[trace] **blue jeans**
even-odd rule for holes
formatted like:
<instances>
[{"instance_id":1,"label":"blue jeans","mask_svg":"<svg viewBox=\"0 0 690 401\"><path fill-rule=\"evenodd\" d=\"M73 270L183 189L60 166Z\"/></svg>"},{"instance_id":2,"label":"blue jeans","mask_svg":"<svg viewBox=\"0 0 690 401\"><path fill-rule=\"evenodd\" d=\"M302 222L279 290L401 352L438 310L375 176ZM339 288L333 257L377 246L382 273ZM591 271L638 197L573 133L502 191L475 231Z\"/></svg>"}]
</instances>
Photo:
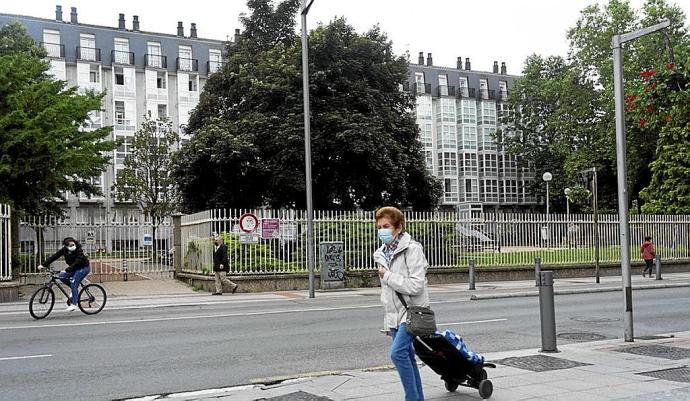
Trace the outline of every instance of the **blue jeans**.
<instances>
[{"instance_id":1,"label":"blue jeans","mask_svg":"<svg viewBox=\"0 0 690 401\"><path fill-rule=\"evenodd\" d=\"M79 285L84 278L90 273L90 267L91 266L87 265L83 267L71 272L65 272L59 277L62 282L70 286L71 290L71 304L77 307L78 301Z\"/></svg>"},{"instance_id":2,"label":"blue jeans","mask_svg":"<svg viewBox=\"0 0 690 401\"><path fill-rule=\"evenodd\" d=\"M414 337L407 332L406 327L406 323L402 323L398 329L391 328L391 335L393 339L390 351L390 357L396 368L400 377L404 389L405 397L405 401L423 401L424 399L420 374L417 366L413 344Z\"/></svg>"}]
</instances>

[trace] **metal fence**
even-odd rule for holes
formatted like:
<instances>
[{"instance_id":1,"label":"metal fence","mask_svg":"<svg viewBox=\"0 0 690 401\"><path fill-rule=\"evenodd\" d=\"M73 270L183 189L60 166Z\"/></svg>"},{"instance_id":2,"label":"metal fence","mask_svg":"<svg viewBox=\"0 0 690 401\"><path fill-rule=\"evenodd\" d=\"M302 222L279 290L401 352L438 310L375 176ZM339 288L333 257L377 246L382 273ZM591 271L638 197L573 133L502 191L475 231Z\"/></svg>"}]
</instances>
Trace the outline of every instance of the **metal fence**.
<instances>
[{"instance_id":1,"label":"metal fence","mask_svg":"<svg viewBox=\"0 0 690 401\"><path fill-rule=\"evenodd\" d=\"M65 218L45 217L37 217L21 222L20 229L20 274L25 275L37 273L36 267L50 255L57 251L62 245L62 240L69 236L79 241L91 260L91 275L108 275L128 273L130 278L158 273L169 275L174 271L172 260L172 225L167 219L157 227L141 213L109 213L105 210L97 209L79 209ZM55 267L64 267L64 262L60 260L55 263Z\"/></svg>"},{"instance_id":2,"label":"metal fence","mask_svg":"<svg viewBox=\"0 0 690 401\"><path fill-rule=\"evenodd\" d=\"M12 263L11 254L11 211L9 205L0 204L0 281L12 280L12 271L11 267Z\"/></svg>"},{"instance_id":3,"label":"metal fence","mask_svg":"<svg viewBox=\"0 0 690 401\"><path fill-rule=\"evenodd\" d=\"M431 268L449 268L466 267L472 258L478 267L524 266L533 265L535 257L541 257L543 265L593 264L595 256L595 226L592 215L574 214L567 215L521 214L483 214L472 218L467 214L436 212L407 212L406 217L406 231L422 244ZM212 210L182 217L182 271L209 274L212 270L212 234L221 233L228 246L231 269L234 274L255 274L301 272L307 271L306 212L290 210ZM375 269L372 253L379 246L373 212L314 211L314 228L316 265L318 270L318 243L326 241L342 241L344 246L345 267L350 270ZM639 246L647 235L652 236L658 252L664 260L690 259L690 216L631 215L630 220L631 260L639 260ZM618 215L600 215L598 219L599 245L599 260L603 263L620 261ZM242 214L252 212L259 220L256 229L252 234L243 233L239 224ZM271 230L264 230L269 222Z\"/></svg>"}]
</instances>

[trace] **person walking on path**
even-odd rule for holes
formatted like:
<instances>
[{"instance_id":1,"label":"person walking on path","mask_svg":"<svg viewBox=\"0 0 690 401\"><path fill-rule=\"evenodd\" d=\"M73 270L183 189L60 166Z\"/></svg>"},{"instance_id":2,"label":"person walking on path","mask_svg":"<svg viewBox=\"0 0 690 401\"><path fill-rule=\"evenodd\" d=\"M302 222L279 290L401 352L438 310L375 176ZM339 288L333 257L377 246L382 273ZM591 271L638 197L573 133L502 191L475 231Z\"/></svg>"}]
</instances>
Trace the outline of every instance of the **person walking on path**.
<instances>
[{"instance_id":1,"label":"person walking on path","mask_svg":"<svg viewBox=\"0 0 690 401\"><path fill-rule=\"evenodd\" d=\"M227 246L221 236L217 235L214 238L213 268L215 277L215 292L211 295L222 295L223 284L226 284L232 287L232 293L236 292L238 288L237 284L229 280L226 276L229 271L229 262Z\"/></svg>"},{"instance_id":2,"label":"person walking on path","mask_svg":"<svg viewBox=\"0 0 690 401\"><path fill-rule=\"evenodd\" d=\"M381 284L381 300L385 311L383 332L392 337L390 357L398 372L405 394L405 401L424 401L420 372L416 362L413 344L414 337L406 331L406 309L395 292L402 294L408 304L429 307L426 274L428 264L421 245L417 242L405 231L405 217L399 209L392 207L383 207L376 211L376 223L378 230L378 237L384 244L375 251L373 257L379 268L378 272Z\"/></svg>"},{"instance_id":3,"label":"person walking on path","mask_svg":"<svg viewBox=\"0 0 690 401\"><path fill-rule=\"evenodd\" d=\"M90 273L90 263L88 257L84 252L80 243L70 236L63 239L63 247L40 264L38 268L41 270L48 266L59 258L63 256L68 266L60 275L59 278L62 282L69 286L71 290L71 300L68 300L68 305L66 310L71 312L76 310L78 301L79 285L84 278Z\"/></svg>"},{"instance_id":4,"label":"person walking on path","mask_svg":"<svg viewBox=\"0 0 690 401\"><path fill-rule=\"evenodd\" d=\"M645 262L645 266L643 270L642 275L644 278L646 272L649 271L649 277L652 278L652 270L654 263L654 259L656 256L655 248L652 242L652 236L646 236L644 241L640 247L641 257Z\"/></svg>"}]
</instances>

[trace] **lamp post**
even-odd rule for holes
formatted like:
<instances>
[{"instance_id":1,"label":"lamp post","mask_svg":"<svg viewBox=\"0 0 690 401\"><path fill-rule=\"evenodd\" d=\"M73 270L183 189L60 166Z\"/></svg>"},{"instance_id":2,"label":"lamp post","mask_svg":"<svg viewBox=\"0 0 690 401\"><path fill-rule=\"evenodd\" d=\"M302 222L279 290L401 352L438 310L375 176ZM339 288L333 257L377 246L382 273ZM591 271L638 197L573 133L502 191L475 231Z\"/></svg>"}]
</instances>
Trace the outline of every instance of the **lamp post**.
<instances>
[{"instance_id":1,"label":"lamp post","mask_svg":"<svg viewBox=\"0 0 690 401\"><path fill-rule=\"evenodd\" d=\"M572 190L570 188L566 188L565 187L564 192L566 199L566 236L569 250L571 247L571 233L570 212L570 207L569 194Z\"/></svg>"},{"instance_id":2,"label":"lamp post","mask_svg":"<svg viewBox=\"0 0 690 401\"><path fill-rule=\"evenodd\" d=\"M594 249L594 258L595 268L596 284L600 283L599 256L599 238L598 215L598 190L597 186L598 184L597 171L595 167L593 167L581 171L580 174L586 175L584 174L592 173L593 215L593 227Z\"/></svg>"},{"instance_id":3,"label":"lamp post","mask_svg":"<svg viewBox=\"0 0 690 401\"><path fill-rule=\"evenodd\" d=\"M667 20L661 23L629 33L613 35L612 40L615 108L616 136L618 206L620 233L620 250L624 304L624 338L626 342L634 341L633 329L631 273L630 256L630 234L628 216L627 172L626 159L626 135L624 101L623 63L622 56L622 45L627 42L635 40L642 36L662 30L670 26L670 21Z\"/></svg>"},{"instance_id":4,"label":"lamp post","mask_svg":"<svg viewBox=\"0 0 690 401\"><path fill-rule=\"evenodd\" d=\"M550 234L549 231L548 223L550 216L550 211L549 206L550 208L549 197L549 183L553 177L550 172L545 172L542 177L543 181L547 182L546 183L546 219L547 221L544 227L544 231L542 235L548 247L549 243Z\"/></svg>"},{"instance_id":5,"label":"lamp post","mask_svg":"<svg viewBox=\"0 0 690 401\"><path fill-rule=\"evenodd\" d=\"M310 8L314 0L310 0L307 5L307 0L302 0L301 13L301 34L302 56L303 84L304 135L305 147L305 179L306 195L307 217L307 260L309 275L309 298L315 298L315 257L313 225L313 209L311 163L310 111L309 102L308 50L307 37L307 22L306 18Z\"/></svg>"}]
</instances>

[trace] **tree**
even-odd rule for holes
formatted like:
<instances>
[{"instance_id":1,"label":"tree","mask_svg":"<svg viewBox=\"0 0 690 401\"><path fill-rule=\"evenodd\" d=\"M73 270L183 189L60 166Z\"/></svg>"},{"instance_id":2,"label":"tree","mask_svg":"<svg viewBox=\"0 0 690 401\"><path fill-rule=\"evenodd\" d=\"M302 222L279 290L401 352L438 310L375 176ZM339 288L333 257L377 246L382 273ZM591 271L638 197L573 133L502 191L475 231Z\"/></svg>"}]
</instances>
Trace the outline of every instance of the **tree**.
<instances>
[{"instance_id":1,"label":"tree","mask_svg":"<svg viewBox=\"0 0 690 401\"><path fill-rule=\"evenodd\" d=\"M157 247L156 238L156 230L163 220L174 212L177 206L177 194L174 180L171 174L171 151L179 142L179 136L172 128L172 124L166 117L156 120L146 119L140 128L134 134L131 144L131 153L124 159L124 167L119 171L113 186L117 196L120 201L130 200L136 203L145 215L151 219L152 223L153 250L155 256Z\"/></svg>"},{"instance_id":2,"label":"tree","mask_svg":"<svg viewBox=\"0 0 690 401\"><path fill-rule=\"evenodd\" d=\"M7 203L13 207L13 261L19 263L19 218L34 214L62 214L59 204L64 192L83 193L89 195L98 194L99 190L91 184L91 177L99 176L110 161L106 153L115 149L115 143L106 139L110 133L110 127L84 131L85 122L89 120L89 112L100 109L103 95L89 92L80 95L76 88L68 88L65 82L56 80L48 74L49 64L43 59L45 52L35 46L33 41L20 23L12 23L0 28L0 202Z\"/></svg>"},{"instance_id":3,"label":"tree","mask_svg":"<svg viewBox=\"0 0 690 401\"><path fill-rule=\"evenodd\" d=\"M236 45L229 48L229 57L221 72L210 77L198 106L190 118L188 129L194 138L178 155L175 171L180 183L184 207L189 211L213 207L250 207L265 204L275 207L304 208L305 198L301 60L301 45L293 30L298 1L286 1L276 8L267 0L253 0L248 2L252 14L243 22L247 28ZM412 97L398 88L407 76L407 60L394 55L388 38L376 27L364 34L359 34L341 18L316 28L309 35L314 206L323 209L371 208L389 203L429 210L437 205L441 194L440 184L426 170L415 120L411 112L414 105Z\"/></svg>"}]
</instances>

